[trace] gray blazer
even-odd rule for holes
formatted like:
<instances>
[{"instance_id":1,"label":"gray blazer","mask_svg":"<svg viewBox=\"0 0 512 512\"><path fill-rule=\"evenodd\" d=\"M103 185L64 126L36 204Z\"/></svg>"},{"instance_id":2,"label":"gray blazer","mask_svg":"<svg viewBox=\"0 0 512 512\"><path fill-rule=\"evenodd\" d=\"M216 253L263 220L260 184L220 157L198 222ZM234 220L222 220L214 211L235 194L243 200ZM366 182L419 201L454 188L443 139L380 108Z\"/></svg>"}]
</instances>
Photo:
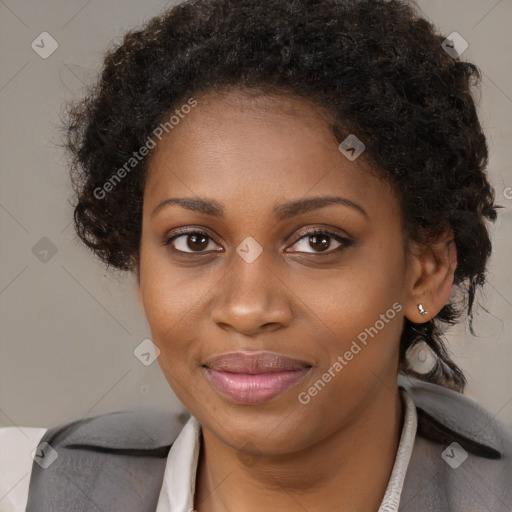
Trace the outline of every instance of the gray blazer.
<instances>
[{"instance_id":1,"label":"gray blazer","mask_svg":"<svg viewBox=\"0 0 512 512\"><path fill-rule=\"evenodd\" d=\"M45 469L34 461L32 471L26 512L155 512L169 449L188 419L188 415L177 415L144 407L131 411L119 411L79 420L50 428L42 438L37 452L44 467L44 457L51 457L51 449L58 451L58 458ZM405 512L512 512L512 436L487 411L466 396L443 387L399 375L399 386L407 390L416 405L418 416L418 430L402 493L399 511Z\"/></svg>"}]
</instances>

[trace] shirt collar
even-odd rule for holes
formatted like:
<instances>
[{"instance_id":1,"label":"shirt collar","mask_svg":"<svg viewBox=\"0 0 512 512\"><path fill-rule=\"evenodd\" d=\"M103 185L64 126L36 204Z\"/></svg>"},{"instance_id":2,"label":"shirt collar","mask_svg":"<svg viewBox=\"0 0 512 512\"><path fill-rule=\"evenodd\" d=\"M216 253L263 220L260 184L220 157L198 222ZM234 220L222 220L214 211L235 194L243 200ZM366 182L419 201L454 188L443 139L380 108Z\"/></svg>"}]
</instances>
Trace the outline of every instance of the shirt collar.
<instances>
[{"instance_id":1,"label":"shirt collar","mask_svg":"<svg viewBox=\"0 0 512 512\"><path fill-rule=\"evenodd\" d=\"M380 506L377 512L397 512L407 469L411 456L417 429L417 413L415 405L412 399L404 389L400 389L404 408L404 422L395 461L385 494Z\"/></svg>"},{"instance_id":2,"label":"shirt collar","mask_svg":"<svg viewBox=\"0 0 512 512\"><path fill-rule=\"evenodd\" d=\"M195 417L191 416L172 446L168 455L156 512L190 512L194 510L193 506L200 446L201 426ZM417 428L417 417L416 408L410 396L405 390L400 389L404 407L404 421L396 457L391 476L378 512L397 512L406 472L410 460Z\"/></svg>"}]
</instances>

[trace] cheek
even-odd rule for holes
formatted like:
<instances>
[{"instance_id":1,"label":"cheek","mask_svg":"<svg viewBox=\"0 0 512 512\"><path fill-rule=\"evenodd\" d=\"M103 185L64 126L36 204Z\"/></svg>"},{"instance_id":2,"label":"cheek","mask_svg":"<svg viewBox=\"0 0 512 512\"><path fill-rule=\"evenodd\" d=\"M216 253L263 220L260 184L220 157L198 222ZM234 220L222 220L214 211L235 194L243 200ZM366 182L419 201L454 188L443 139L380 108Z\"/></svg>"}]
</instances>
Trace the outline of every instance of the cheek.
<instances>
[{"instance_id":1,"label":"cheek","mask_svg":"<svg viewBox=\"0 0 512 512\"><path fill-rule=\"evenodd\" d=\"M340 339L346 342L356 337L361 332L379 322L377 327L384 332L395 331L400 326L399 311L403 297L403 284L404 264L398 251L388 254L383 251L369 250L359 252L347 265L319 278L318 274L303 275L297 282L296 293L301 296L301 301L313 314L309 315L311 319L318 324L318 328L330 334L325 341L332 340L335 346ZM381 315L385 315L385 329L382 325Z\"/></svg>"},{"instance_id":2,"label":"cheek","mask_svg":"<svg viewBox=\"0 0 512 512\"><path fill-rule=\"evenodd\" d=\"M396 364L400 338L403 326L403 289L404 261L399 250L387 253L383 250L361 251L361 256L348 266L337 271L333 278L324 280L326 286L314 288L312 281L304 286L303 301L314 314L308 316L316 323L318 349L322 355L319 366L320 376L329 371L337 377L324 376L333 381L333 392L346 395L346 387L363 386L374 381ZM307 293L308 289L317 291Z\"/></svg>"},{"instance_id":3,"label":"cheek","mask_svg":"<svg viewBox=\"0 0 512 512\"><path fill-rule=\"evenodd\" d=\"M314 314L309 315L316 325L310 327L309 332L315 336L311 348L318 357L319 363L312 378L297 392L302 393L299 398L304 416L302 427L306 430L320 418L330 417L333 421L320 427L327 436L337 425L346 421L355 411L360 410L371 396L397 371L399 342L403 323L402 306L399 300L400 295L390 282L359 279L354 271L349 278L333 281L328 290L328 300L321 299L319 295L311 296L308 305Z\"/></svg>"},{"instance_id":4,"label":"cheek","mask_svg":"<svg viewBox=\"0 0 512 512\"><path fill-rule=\"evenodd\" d=\"M174 330L178 333L189 323L187 316L206 292L208 288L207 283L202 280L195 280L191 285L190 276L193 269L183 269L171 264L164 247L152 247L149 242L145 242L143 237L141 252L141 261L140 265L141 271L140 284L144 302L145 314L151 329L160 336L167 332L170 337L175 337Z\"/></svg>"},{"instance_id":5,"label":"cheek","mask_svg":"<svg viewBox=\"0 0 512 512\"><path fill-rule=\"evenodd\" d=\"M204 292L193 286L185 279L183 272L178 269L173 269L169 264L165 265L160 257L141 251L141 278L140 283L146 318L151 332L152 341L160 349L159 363L163 370L167 370L184 367L183 363L187 358L188 349L192 332L191 326L198 325L197 320L194 316L194 309Z\"/></svg>"},{"instance_id":6,"label":"cheek","mask_svg":"<svg viewBox=\"0 0 512 512\"><path fill-rule=\"evenodd\" d=\"M195 298L182 293L177 289L172 280L157 279L152 281L147 281L145 290L146 316L150 328L152 341L161 350L157 360L163 375L180 401L187 404L195 400L198 395L192 369L198 364L193 350L194 346L194 337L197 337L199 325L191 310L193 306Z\"/></svg>"}]
</instances>

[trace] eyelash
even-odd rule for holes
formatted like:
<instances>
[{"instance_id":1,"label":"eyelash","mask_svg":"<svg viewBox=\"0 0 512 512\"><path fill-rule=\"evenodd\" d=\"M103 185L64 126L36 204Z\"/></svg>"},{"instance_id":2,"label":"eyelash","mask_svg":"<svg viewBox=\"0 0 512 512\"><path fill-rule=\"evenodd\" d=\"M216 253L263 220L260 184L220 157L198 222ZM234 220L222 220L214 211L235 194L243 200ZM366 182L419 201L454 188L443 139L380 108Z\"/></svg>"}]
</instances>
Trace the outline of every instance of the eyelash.
<instances>
[{"instance_id":1,"label":"eyelash","mask_svg":"<svg viewBox=\"0 0 512 512\"><path fill-rule=\"evenodd\" d=\"M341 244L339 247L323 252L302 253L300 254L325 255L329 255L339 250L350 247L353 243L353 241L342 236L324 229L312 229L312 230L304 232L291 244L294 245L305 237L318 236L322 235L333 239ZM182 236L196 234L205 236L211 240L216 241L207 233L199 229L188 229L186 230L180 230L171 237L166 238L163 243L164 246L169 247L173 241ZM174 250L173 252L180 254L192 255L193 254L205 254L210 251L205 252L199 251L185 252L187 251Z\"/></svg>"}]
</instances>

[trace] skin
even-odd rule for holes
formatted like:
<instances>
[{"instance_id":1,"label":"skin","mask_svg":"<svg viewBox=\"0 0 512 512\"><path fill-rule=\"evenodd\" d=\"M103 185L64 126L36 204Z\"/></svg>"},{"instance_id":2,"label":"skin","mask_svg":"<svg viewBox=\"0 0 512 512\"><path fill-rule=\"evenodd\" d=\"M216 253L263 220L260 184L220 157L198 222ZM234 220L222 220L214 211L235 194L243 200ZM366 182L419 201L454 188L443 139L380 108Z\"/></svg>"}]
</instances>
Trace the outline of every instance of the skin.
<instances>
[{"instance_id":1,"label":"skin","mask_svg":"<svg viewBox=\"0 0 512 512\"><path fill-rule=\"evenodd\" d=\"M144 196L143 225L137 274L139 299L150 328L153 342L160 348L159 365L178 398L203 426L194 507L200 512L225 511L377 511L393 468L403 420L402 404L396 385L399 343L404 316L417 323L431 319L449 299L457 256L450 231L428 250L422 252L412 243L406 251L399 202L391 187L371 173L363 157L350 161L341 153L329 127L327 114L304 99L229 91L224 94L209 92L194 96L199 103L151 152ZM313 368L301 383L269 401L255 405L237 405L218 393L205 377L201 364L208 357L234 350L269 350L309 362ZM377 321L396 302L403 307L308 404L300 404L297 394L310 388L347 351L358 335ZM272 210L275 205L299 199L335 195L351 200L367 213L346 205L332 204L278 222ZM162 201L178 197L209 198L223 205L225 216L220 218L172 204L152 213ZM264 250L251 264L242 259L235 249L250 235ZM202 245L183 235L168 246L162 244L180 228L201 229L212 238ZM353 242L346 245L327 237L325 252L306 232L322 227ZM429 314L421 317L417 304L422 303Z\"/></svg>"}]
</instances>

